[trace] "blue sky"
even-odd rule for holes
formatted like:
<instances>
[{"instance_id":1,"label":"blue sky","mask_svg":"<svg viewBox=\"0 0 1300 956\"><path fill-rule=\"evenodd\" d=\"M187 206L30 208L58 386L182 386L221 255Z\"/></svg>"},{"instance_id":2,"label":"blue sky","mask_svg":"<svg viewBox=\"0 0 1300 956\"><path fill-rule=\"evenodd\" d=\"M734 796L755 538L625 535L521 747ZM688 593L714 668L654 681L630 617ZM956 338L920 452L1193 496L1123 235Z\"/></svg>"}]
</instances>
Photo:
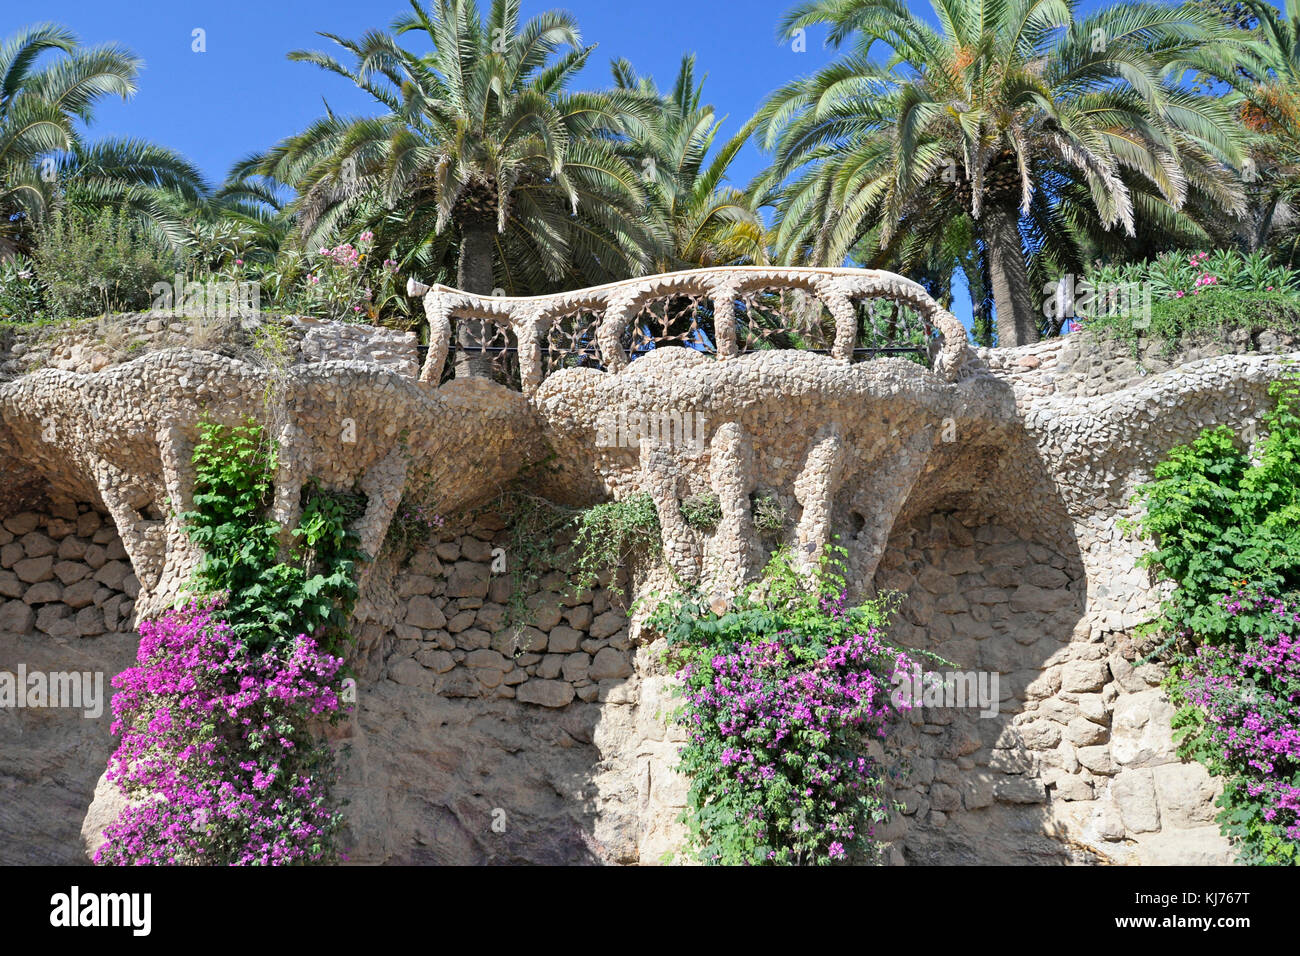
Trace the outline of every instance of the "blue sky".
<instances>
[{"instance_id":1,"label":"blue sky","mask_svg":"<svg viewBox=\"0 0 1300 956\"><path fill-rule=\"evenodd\" d=\"M86 43L119 42L145 60L137 94L127 103L104 101L97 111L93 135L143 136L185 153L213 180L220 180L234 161L302 128L322 113L325 99L339 113L378 112L374 103L339 77L285 58L290 50L301 48L338 49L315 31L326 31L355 39L368 29L387 28L394 17L410 8L400 0L364 4L339 0L273 0L264 4L176 3L172 0L44 0L40 5L7 4L0 25L3 36L34 20L51 20L72 28ZM776 42L776 26L788 0L668 0L640 4L593 0L524 0L525 16L555 7L576 15L586 42L599 44L581 80L592 86L609 85L609 62L620 55L667 86L685 52L696 52L699 72L708 74L704 95L728 120L723 133L736 131L771 89L830 60L831 55L813 35L802 54ZM762 167L762 157L752 148L734 167L742 184ZM194 29L206 32L206 53L192 51Z\"/></svg>"},{"instance_id":2,"label":"blue sky","mask_svg":"<svg viewBox=\"0 0 1300 956\"><path fill-rule=\"evenodd\" d=\"M159 0L44 0L38 5L9 3L0 17L0 36L38 19L70 26L86 44L117 42L145 60L137 94L128 102L102 101L90 135L143 137L180 151L196 163L213 182L219 182L235 161L299 130L323 113L326 100L337 113L375 113L378 106L344 80L308 64L289 62L285 54L299 48L337 49L316 30L354 38L373 28L387 28L394 17L410 8L400 0L369 3L339 0L272 0L261 4ZM669 85L684 52L697 53L697 74L707 74L705 97L726 120L724 136L738 129L771 90L828 62L834 54L823 46L821 34L810 31L802 53L776 41L776 26L793 0L657 0L653 4L614 0L524 0L525 17L557 6L576 15L586 42L599 44L581 80L592 87L608 85L610 60L625 56L641 74L653 74L663 88ZM735 183L742 186L764 166L764 157L750 145L733 166ZM964 289L955 296L955 311L969 323L969 310ZM205 52L195 52L194 30L203 30ZM1095 9L1098 0L1084 0L1083 10ZM929 3L917 5L928 15Z\"/></svg>"}]
</instances>

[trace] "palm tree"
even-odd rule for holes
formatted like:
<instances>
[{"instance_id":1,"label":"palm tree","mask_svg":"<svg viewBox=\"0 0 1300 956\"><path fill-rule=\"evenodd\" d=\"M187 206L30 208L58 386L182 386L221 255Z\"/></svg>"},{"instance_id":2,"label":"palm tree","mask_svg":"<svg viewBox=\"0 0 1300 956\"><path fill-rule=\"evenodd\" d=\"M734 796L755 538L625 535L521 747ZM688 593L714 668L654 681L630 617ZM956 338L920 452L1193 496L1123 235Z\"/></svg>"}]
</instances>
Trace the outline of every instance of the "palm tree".
<instances>
[{"instance_id":1,"label":"palm tree","mask_svg":"<svg viewBox=\"0 0 1300 956\"><path fill-rule=\"evenodd\" d=\"M199 170L175 152L138 139L109 139L87 144L78 133L77 125L91 122L95 102L106 95L128 99L136 90L135 80L142 61L114 44L82 49L72 31L54 24L40 24L20 30L0 44L0 256L30 252L35 238L34 229L57 203L92 213L107 208L126 209L158 238L177 248L184 242L183 206L199 201L206 188ZM38 60L48 53L64 54L38 68Z\"/></svg>"},{"instance_id":2,"label":"palm tree","mask_svg":"<svg viewBox=\"0 0 1300 956\"><path fill-rule=\"evenodd\" d=\"M1250 132L1250 162L1243 170L1250 209L1236 235L1248 251L1258 250L1271 242L1282 242L1294 257L1300 242L1297 226L1297 206L1300 201L1300 3L1287 0L1281 12L1262 0L1244 0L1221 13L1227 23L1249 38L1250 43L1220 44L1200 49L1192 59L1204 74L1227 86L1227 99L1237 107L1240 124Z\"/></svg>"},{"instance_id":3,"label":"palm tree","mask_svg":"<svg viewBox=\"0 0 1300 956\"><path fill-rule=\"evenodd\" d=\"M62 26L46 23L23 28L0 44L0 256L31 247L31 226L43 216L53 191L55 157L78 144L75 121L89 122L95 100L104 95L116 95L126 99L135 91L134 81L141 61L114 45L79 50L77 36ZM48 51L59 51L65 55L38 69L35 63Z\"/></svg>"},{"instance_id":4,"label":"palm tree","mask_svg":"<svg viewBox=\"0 0 1300 956\"><path fill-rule=\"evenodd\" d=\"M201 206L209 201L210 188L200 170L178 152L139 138L107 138L88 144L77 143L56 161L54 202L90 213L107 208L125 212L165 247L181 253L187 246L190 233L189 222Z\"/></svg>"},{"instance_id":5,"label":"palm tree","mask_svg":"<svg viewBox=\"0 0 1300 956\"><path fill-rule=\"evenodd\" d=\"M423 33L433 43L429 53L417 56L400 46L393 34L372 31L356 42L323 33L354 58L350 68L325 53L300 51L289 55L347 78L376 99L386 111L378 117L345 118L329 113L302 133L272 148L257 165L257 172L293 187L298 194L292 207L304 242L312 245L344 226L374 230L379 245L449 252L453 233L458 250L456 284L466 291L489 295L497 288L516 294L601 282L646 272L666 238L645 211L647 196L636 170L617 153L627 116L649 120L645 99L625 92L596 93L564 91L595 48L582 45L576 22L566 13L551 11L521 24L518 0L494 0L485 21L473 0L435 0L429 12L412 0L412 12L393 23L396 34ZM461 323L458 374L489 374L490 358L468 354L482 338L472 322Z\"/></svg>"},{"instance_id":6,"label":"palm tree","mask_svg":"<svg viewBox=\"0 0 1300 956\"><path fill-rule=\"evenodd\" d=\"M623 154L643 174L655 217L667 225L671 245L655 264L656 271L667 272L679 269L742 262L762 262L765 258L765 227L742 190L724 185L727 173L754 128L751 122L725 142L710 161L709 155L723 125L710 105L702 104L703 82L695 83L695 55L685 55L670 92L661 93L652 77L640 77L628 61L620 58L611 65L616 88L641 95L654 107L650 122L631 124Z\"/></svg>"},{"instance_id":7,"label":"palm tree","mask_svg":"<svg viewBox=\"0 0 1300 956\"><path fill-rule=\"evenodd\" d=\"M1228 167L1240 157L1242 138L1224 105L1187 90L1176 81L1191 50L1226 33L1216 18L1198 10L1145 3L1112 7L1083 20L1076 17L1076 0L931 0L939 28L933 28L897 0L811 0L787 14L781 28L786 36L815 24L829 24L829 43L853 43L850 52L827 67L777 91L759 112L765 146L776 151L773 168L757 187L783 214L776 241L778 256L836 264L873 227L882 250L909 233L945 229L950 216L970 216L987 260L1000 345L1013 346L1038 340L1038 323L1030 281L1030 254L1054 267L1079 267L1081 238L1094 230L1136 235L1142 218L1177 216L1192 192L1203 192L1234 214L1243 204ZM871 56L877 44L891 51L884 64Z\"/></svg>"}]
</instances>

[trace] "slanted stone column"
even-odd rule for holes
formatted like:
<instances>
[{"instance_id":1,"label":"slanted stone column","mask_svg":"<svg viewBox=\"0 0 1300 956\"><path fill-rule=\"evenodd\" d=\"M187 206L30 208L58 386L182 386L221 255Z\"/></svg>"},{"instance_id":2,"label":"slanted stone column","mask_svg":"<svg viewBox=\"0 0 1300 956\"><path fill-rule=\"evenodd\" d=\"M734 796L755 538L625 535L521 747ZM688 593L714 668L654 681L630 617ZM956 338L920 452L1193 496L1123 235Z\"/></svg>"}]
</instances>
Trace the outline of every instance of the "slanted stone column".
<instances>
[{"instance_id":1,"label":"slanted stone column","mask_svg":"<svg viewBox=\"0 0 1300 956\"><path fill-rule=\"evenodd\" d=\"M814 568L829 539L833 498L845 471L846 448L834 425L820 429L807 455L804 467L794 484L794 495L802 506L802 514L795 533L796 557L805 567Z\"/></svg>"},{"instance_id":2,"label":"slanted stone column","mask_svg":"<svg viewBox=\"0 0 1300 956\"><path fill-rule=\"evenodd\" d=\"M755 486L752 445L749 436L738 422L726 422L718 428L711 441L710 484L720 500L721 518L709 545L710 556L708 569L709 585L724 594L733 592L743 585L754 570L752 557L757 545L749 497Z\"/></svg>"}]
</instances>

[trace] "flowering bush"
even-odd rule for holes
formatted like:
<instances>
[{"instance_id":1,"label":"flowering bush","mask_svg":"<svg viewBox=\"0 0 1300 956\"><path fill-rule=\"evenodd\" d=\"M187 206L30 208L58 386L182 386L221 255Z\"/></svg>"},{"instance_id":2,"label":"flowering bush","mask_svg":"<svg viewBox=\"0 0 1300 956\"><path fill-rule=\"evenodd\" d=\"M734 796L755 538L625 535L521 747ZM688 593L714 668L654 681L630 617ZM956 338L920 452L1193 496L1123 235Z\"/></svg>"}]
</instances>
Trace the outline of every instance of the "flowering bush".
<instances>
[{"instance_id":1,"label":"flowering bush","mask_svg":"<svg viewBox=\"0 0 1300 956\"><path fill-rule=\"evenodd\" d=\"M305 282L306 307L319 317L342 321L371 321L376 317L381 304L394 297L397 263L387 258L379 267L373 267L370 258L374 243L374 233L367 231L361 233L355 246L345 242L331 248L322 246L312 260Z\"/></svg>"},{"instance_id":2,"label":"flowering bush","mask_svg":"<svg viewBox=\"0 0 1300 956\"><path fill-rule=\"evenodd\" d=\"M1099 285L1117 285L1131 283L1149 283L1155 300L1179 299L1204 293L1231 290L1250 293L1281 292L1295 295L1300 288L1300 273L1287 267L1273 264L1267 255L1259 252L1246 254L1231 250L1218 250L1214 252L1165 253L1149 261L1118 266L1100 266L1090 272L1089 279Z\"/></svg>"},{"instance_id":3,"label":"flowering bush","mask_svg":"<svg viewBox=\"0 0 1300 956\"><path fill-rule=\"evenodd\" d=\"M1099 290L1131 290L1151 307L1094 315L1082 322L1089 329L1113 333L1136 344L1137 337L1164 340L1169 351L1176 342L1215 339L1232 330L1245 329L1253 333L1264 329L1300 332L1300 271L1273 263L1267 254L1221 250L1213 252L1166 253L1150 261L1113 266L1097 266L1089 271L1088 280Z\"/></svg>"},{"instance_id":4,"label":"flowering bush","mask_svg":"<svg viewBox=\"0 0 1300 956\"><path fill-rule=\"evenodd\" d=\"M342 817L326 803L333 758L327 746L316 744L309 722L333 717L340 710L334 684L343 660L321 652L306 634L253 655L211 606L193 605L142 625L137 665L114 678L113 733L123 735L106 773L132 800L105 832L106 841L93 857L99 864L192 864L271 865L332 862L336 854L332 843Z\"/></svg>"},{"instance_id":5,"label":"flowering bush","mask_svg":"<svg viewBox=\"0 0 1300 956\"><path fill-rule=\"evenodd\" d=\"M1225 791L1219 802L1224 832L1239 846L1245 863L1295 863L1300 861L1300 636L1300 605L1253 591L1239 590L1219 601L1226 614L1236 622L1242 635L1240 646L1200 646L1181 671L1179 696L1191 708L1176 722L1184 755L1200 759L1211 772L1225 777Z\"/></svg>"},{"instance_id":6,"label":"flowering bush","mask_svg":"<svg viewBox=\"0 0 1300 956\"><path fill-rule=\"evenodd\" d=\"M889 815L882 769L865 753L868 739L884 737L894 711L889 689L895 675L913 667L906 655L885 642L882 628L889 609L884 601L846 608L842 580L827 560L821 564L813 590L806 590L785 554L777 554L762 584L748 589L730 609L683 596L659 605L650 623L668 637L670 654L678 664L684 704L674 717L690 734L678 767L691 781L684 821L689 825L692 850L702 862L719 864L828 864L875 856L872 826Z\"/></svg>"},{"instance_id":7,"label":"flowering bush","mask_svg":"<svg viewBox=\"0 0 1300 956\"><path fill-rule=\"evenodd\" d=\"M1167 688L1178 709L1174 721L1181 756L1198 760L1225 782L1218 822L1237 848L1243 863L1300 863L1300 830L1295 819L1300 780L1300 711L1297 700L1300 659L1292 629L1300 620L1292 596L1300 591L1300 378L1292 376L1272 383L1270 393L1278 403L1264 420L1269 433L1252 449L1225 427L1204 430L1191 445L1176 447L1155 469L1153 481L1138 490L1145 512L1137 526L1158 545L1139 562L1175 586L1163 604L1157 625L1165 637L1155 653L1173 652Z\"/></svg>"}]
</instances>

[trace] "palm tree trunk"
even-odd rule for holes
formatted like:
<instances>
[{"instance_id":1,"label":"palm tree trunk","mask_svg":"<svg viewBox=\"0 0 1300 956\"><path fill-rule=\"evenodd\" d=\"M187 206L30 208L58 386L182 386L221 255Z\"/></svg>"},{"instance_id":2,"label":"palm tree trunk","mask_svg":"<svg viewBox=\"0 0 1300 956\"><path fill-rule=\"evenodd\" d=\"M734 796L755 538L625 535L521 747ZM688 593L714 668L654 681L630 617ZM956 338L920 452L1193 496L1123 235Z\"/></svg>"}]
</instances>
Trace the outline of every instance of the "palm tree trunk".
<instances>
[{"instance_id":1,"label":"palm tree trunk","mask_svg":"<svg viewBox=\"0 0 1300 956\"><path fill-rule=\"evenodd\" d=\"M459 223L461 242L458 264L457 285L461 290L481 295L492 295L494 288L494 269L495 223L489 219L474 217ZM493 355L482 350L491 325L480 320L462 319L458 321L458 345L456 363L456 377L474 377L493 378Z\"/></svg>"},{"instance_id":2,"label":"palm tree trunk","mask_svg":"<svg viewBox=\"0 0 1300 956\"><path fill-rule=\"evenodd\" d=\"M983 218L990 277L995 306L999 347L1014 347L1039 341L1037 317L1033 309L1033 301L1019 228L1019 210L1013 198L991 204L985 208Z\"/></svg>"}]
</instances>

